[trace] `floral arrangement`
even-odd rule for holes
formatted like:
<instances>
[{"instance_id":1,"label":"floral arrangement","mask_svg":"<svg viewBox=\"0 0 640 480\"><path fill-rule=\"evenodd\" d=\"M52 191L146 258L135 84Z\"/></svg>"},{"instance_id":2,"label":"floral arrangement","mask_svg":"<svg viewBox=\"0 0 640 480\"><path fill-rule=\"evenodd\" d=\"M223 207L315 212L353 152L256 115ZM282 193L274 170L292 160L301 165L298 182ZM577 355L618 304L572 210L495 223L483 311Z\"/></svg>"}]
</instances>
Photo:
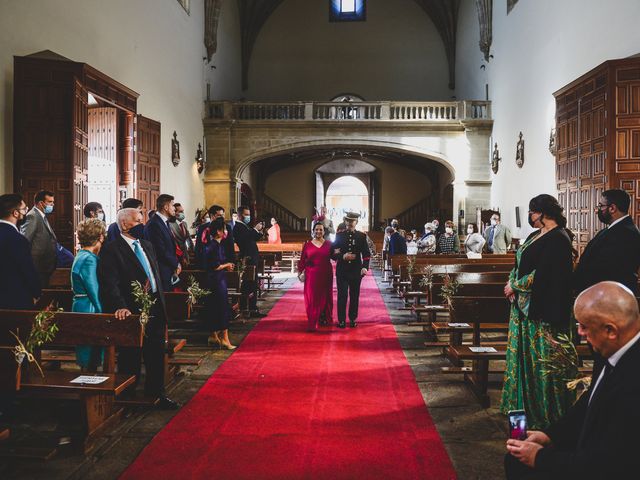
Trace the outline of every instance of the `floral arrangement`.
<instances>
[{"instance_id":1,"label":"floral arrangement","mask_svg":"<svg viewBox=\"0 0 640 480\"><path fill-rule=\"evenodd\" d=\"M211 291L201 288L199 284L193 275L189 276L187 292L188 294L187 303L191 308L195 305L203 298L212 293Z\"/></svg>"},{"instance_id":2,"label":"floral arrangement","mask_svg":"<svg viewBox=\"0 0 640 480\"><path fill-rule=\"evenodd\" d=\"M140 311L140 323L143 328L143 332L150 318L151 309L156 302L156 298L154 300L149 292L148 286L144 286L138 281L134 281L131 283L132 289L132 294L137 305Z\"/></svg>"},{"instance_id":3,"label":"floral arrangement","mask_svg":"<svg viewBox=\"0 0 640 480\"><path fill-rule=\"evenodd\" d=\"M44 310L39 312L35 317L29 336L24 345L20 339L18 333L10 332L16 339L18 343L14 349L15 358L18 365L21 365L25 357L31 363L35 363L39 370L42 377L44 377L44 372L34 356L34 350L47 342L51 342L55 338L55 334L58 332L59 328L53 321L54 316L59 312L64 310L60 308L53 308L50 306Z\"/></svg>"},{"instance_id":4,"label":"floral arrangement","mask_svg":"<svg viewBox=\"0 0 640 480\"><path fill-rule=\"evenodd\" d=\"M458 292L459 284L457 280L451 278L451 277L445 269L445 273L443 276L443 284L440 296L442 297L443 303L447 304L450 309L452 309L452 303L451 299Z\"/></svg>"},{"instance_id":5,"label":"floral arrangement","mask_svg":"<svg viewBox=\"0 0 640 480\"><path fill-rule=\"evenodd\" d=\"M575 346L570 337L565 334L558 334L555 339L549 331L545 335L551 349L548 358L540 359L544 366L542 373L544 376L552 375L565 381L569 390L576 390L579 392L578 397L583 393L589 389L592 380L591 376L581 374L579 370L579 357Z\"/></svg>"}]
</instances>

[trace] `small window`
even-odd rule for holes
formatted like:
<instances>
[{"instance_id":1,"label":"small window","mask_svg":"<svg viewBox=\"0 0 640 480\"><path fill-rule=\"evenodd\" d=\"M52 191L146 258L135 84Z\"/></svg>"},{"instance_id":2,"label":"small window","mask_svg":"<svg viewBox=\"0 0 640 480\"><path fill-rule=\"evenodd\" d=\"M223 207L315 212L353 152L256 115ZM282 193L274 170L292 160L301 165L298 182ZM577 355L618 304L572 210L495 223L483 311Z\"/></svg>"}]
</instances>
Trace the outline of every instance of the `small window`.
<instances>
[{"instance_id":1,"label":"small window","mask_svg":"<svg viewBox=\"0 0 640 480\"><path fill-rule=\"evenodd\" d=\"M330 0L330 21L334 22L349 21L364 21L366 18L366 0Z\"/></svg>"}]
</instances>

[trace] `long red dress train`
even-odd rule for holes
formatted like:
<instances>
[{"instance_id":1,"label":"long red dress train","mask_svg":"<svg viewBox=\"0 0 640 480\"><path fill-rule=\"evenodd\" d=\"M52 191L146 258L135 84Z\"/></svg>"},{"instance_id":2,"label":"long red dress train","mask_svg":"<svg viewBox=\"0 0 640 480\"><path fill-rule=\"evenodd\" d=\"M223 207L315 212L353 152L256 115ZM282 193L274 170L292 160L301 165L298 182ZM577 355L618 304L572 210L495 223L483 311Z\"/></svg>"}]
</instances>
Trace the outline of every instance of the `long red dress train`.
<instances>
[{"instance_id":1,"label":"long red dress train","mask_svg":"<svg viewBox=\"0 0 640 480\"><path fill-rule=\"evenodd\" d=\"M328 324L332 324L333 298L333 268L330 260L331 246L331 242L325 241L319 248L311 241L307 241L304 245L301 253L301 257L298 266L298 272L305 272L304 297L309 329L316 331L321 314L324 312L324 317Z\"/></svg>"}]
</instances>

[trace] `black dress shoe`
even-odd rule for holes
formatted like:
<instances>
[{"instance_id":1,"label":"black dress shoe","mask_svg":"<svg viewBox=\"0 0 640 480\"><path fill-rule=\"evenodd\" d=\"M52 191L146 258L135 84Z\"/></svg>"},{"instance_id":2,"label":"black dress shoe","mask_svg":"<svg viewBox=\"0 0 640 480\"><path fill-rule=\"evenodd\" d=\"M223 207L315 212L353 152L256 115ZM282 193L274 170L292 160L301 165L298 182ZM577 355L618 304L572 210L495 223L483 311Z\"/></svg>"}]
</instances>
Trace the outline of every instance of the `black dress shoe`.
<instances>
[{"instance_id":1,"label":"black dress shoe","mask_svg":"<svg viewBox=\"0 0 640 480\"><path fill-rule=\"evenodd\" d=\"M163 410L176 410L180 408L181 406L179 403L165 396L161 396L163 397L160 397L157 404L156 403L156 408Z\"/></svg>"},{"instance_id":2,"label":"black dress shoe","mask_svg":"<svg viewBox=\"0 0 640 480\"><path fill-rule=\"evenodd\" d=\"M350 328L356 328L357 326L358 325L356 320L350 320Z\"/></svg>"},{"instance_id":3,"label":"black dress shoe","mask_svg":"<svg viewBox=\"0 0 640 480\"><path fill-rule=\"evenodd\" d=\"M338 322L338 327L342 329L346 328L346 321L342 320Z\"/></svg>"},{"instance_id":4,"label":"black dress shoe","mask_svg":"<svg viewBox=\"0 0 640 480\"><path fill-rule=\"evenodd\" d=\"M256 310L257 311L254 311L250 312L250 317L253 318L263 318L267 316L267 314Z\"/></svg>"}]
</instances>

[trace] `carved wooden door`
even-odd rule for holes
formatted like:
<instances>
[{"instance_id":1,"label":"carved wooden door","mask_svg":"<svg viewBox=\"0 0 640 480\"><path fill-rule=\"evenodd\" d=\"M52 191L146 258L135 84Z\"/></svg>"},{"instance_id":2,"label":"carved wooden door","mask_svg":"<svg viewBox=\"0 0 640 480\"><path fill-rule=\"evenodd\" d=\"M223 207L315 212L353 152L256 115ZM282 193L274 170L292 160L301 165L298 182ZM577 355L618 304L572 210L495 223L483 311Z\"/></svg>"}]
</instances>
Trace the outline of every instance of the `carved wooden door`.
<instances>
[{"instance_id":1,"label":"carved wooden door","mask_svg":"<svg viewBox=\"0 0 640 480\"><path fill-rule=\"evenodd\" d=\"M136 198L142 200L146 210L155 209L156 200L160 194L161 136L161 123L137 114L136 157Z\"/></svg>"},{"instance_id":2,"label":"carved wooden door","mask_svg":"<svg viewBox=\"0 0 640 480\"><path fill-rule=\"evenodd\" d=\"M72 174L73 180L73 223L72 228L75 233L78 224L82 221L84 204L88 203L88 92L76 78L75 83L73 105L73 170Z\"/></svg>"}]
</instances>

